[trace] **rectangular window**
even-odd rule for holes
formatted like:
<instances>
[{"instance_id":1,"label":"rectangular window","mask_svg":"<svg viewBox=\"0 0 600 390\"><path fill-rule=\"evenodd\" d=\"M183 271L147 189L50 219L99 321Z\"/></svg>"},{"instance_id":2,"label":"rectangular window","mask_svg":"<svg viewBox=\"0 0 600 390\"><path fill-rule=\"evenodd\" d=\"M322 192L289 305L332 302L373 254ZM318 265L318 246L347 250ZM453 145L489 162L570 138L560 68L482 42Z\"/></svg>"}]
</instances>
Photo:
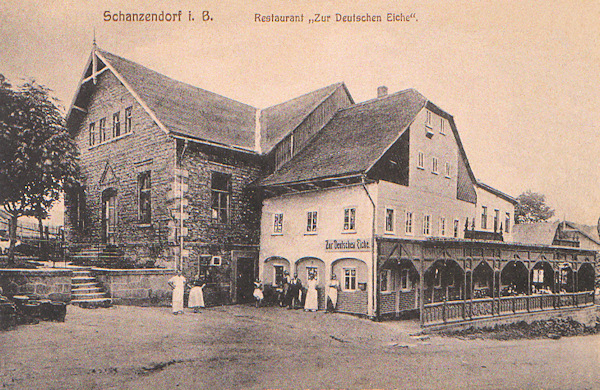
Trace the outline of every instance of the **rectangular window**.
<instances>
[{"instance_id":1,"label":"rectangular window","mask_svg":"<svg viewBox=\"0 0 600 390\"><path fill-rule=\"evenodd\" d=\"M275 213L273 217L273 233L277 234L281 234L283 231L283 214L281 213Z\"/></svg>"},{"instance_id":2,"label":"rectangular window","mask_svg":"<svg viewBox=\"0 0 600 390\"><path fill-rule=\"evenodd\" d=\"M417 167L419 169L424 169L424 153L422 152L418 152L418 156Z\"/></svg>"},{"instance_id":3,"label":"rectangular window","mask_svg":"<svg viewBox=\"0 0 600 390\"><path fill-rule=\"evenodd\" d=\"M445 135L445 123L444 118L440 118L440 134Z\"/></svg>"},{"instance_id":4,"label":"rectangular window","mask_svg":"<svg viewBox=\"0 0 600 390\"><path fill-rule=\"evenodd\" d=\"M318 277L318 268L314 266L308 266L306 267L307 273L307 280L309 280L312 278L317 279Z\"/></svg>"},{"instance_id":5,"label":"rectangular window","mask_svg":"<svg viewBox=\"0 0 600 390\"><path fill-rule=\"evenodd\" d=\"M494 215L493 224L494 232L497 232L499 229L499 219L500 217L499 210L495 209L497 210L494 210Z\"/></svg>"},{"instance_id":6,"label":"rectangular window","mask_svg":"<svg viewBox=\"0 0 600 390\"><path fill-rule=\"evenodd\" d=\"M347 290L352 291L356 290L356 269L354 268L345 268L343 269L344 273L344 290Z\"/></svg>"},{"instance_id":7,"label":"rectangular window","mask_svg":"<svg viewBox=\"0 0 600 390\"><path fill-rule=\"evenodd\" d=\"M435 288L440 288L441 286L441 272L439 268L436 268L434 272L434 283L433 283Z\"/></svg>"},{"instance_id":8,"label":"rectangular window","mask_svg":"<svg viewBox=\"0 0 600 390\"><path fill-rule=\"evenodd\" d=\"M393 233L394 231L394 210L389 208L386 208L385 217L385 232L388 233Z\"/></svg>"},{"instance_id":9,"label":"rectangular window","mask_svg":"<svg viewBox=\"0 0 600 390\"><path fill-rule=\"evenodd\" d=\"M380 275L380 291L383 292L387 292L391 291L391 270L383 270Z\"/></svg>"},{"instance_id":10,"label":"rectangular window","mask_svg":"<svg viewBox=\"0 0 600 390\"><path fill-rule=\"evenodd\" d=\"M106 118L103 118L99 120L99 142L103 142L107 140L106 127Z\"/></svg>"},{"instance_id":11,"label":"rectangular window","mask_svg":"<svg viewBox=\"0 0 600 390\"><path fill-rule=\"evenodd\" d=\"M424 215L423 220L423 235L429 236L431 233L431 225L430 227L431 221L431 216L429 215Z\"/></svg>"},{"instance_id":12,"label":"rectangular window","mask_svg":"<svg viewBox=\"0 0 600 390\"><path fill-rule=\"evenodd\" d=\"M459 234L459 220L457 219L454 220L453 230L453 234L454 238L458 238Z\"/></svg>"},{"instance_id":13,"label":"rectangular window","mask_svg":"<svg viewBox=\"0 0 600 390\"><path fill-rule=\"evenodd\" d=\"M410 284L409 275L409 270L407 269L401 269L400 272L400 289L405 290L407 290L411 288Z\"/></svg>"},{"instance_id":14,"label":"rectangular window","mask_svg":"<svg viewBox=\"0 0 600 390\"><path fill-rule=\"evenodd\" d=\"M432 173L434 174L438 174L438 159L437 157L433 157L432 160Z\"/></svg>"},{"instance_id":15,"label":"rectangular window","mask_svg":"<svg viewBox=\"0 0 600 390\"><path fill-rule=\"evenodd\" d=\"M534 268L533 271L533 283L543 283L544 281L544 270L542 269L538 269Z\"/></svg>"},{"instance_id":16,"label":"rectangular window","mask_svg":"<svg viewBox=\"0 0 600 390\"><path fill-rule=\"evenodd\" d=\"M344 211L344 226L343 230L346 231L355 231L355 227L356 209L354 208L346 208Z\"/></svg>"},{"instance_id":17,"label":"rectangular window","mask_svg":"<svg viewBox=\"0 0 600 390\"><path fill-rule=\"evenodd\" d=\"M507 212L505 216L505 232L508 233L510 232L510 221L511 223L510 213Z\"/></svg>"},{"instance_id":18,"label":"rectangular window","mask_svg":"<svg viewBox=\"0 0 600 390\"><path fill-rule=\"evenodd\" d=\"M406 213L405 230L406 234L412 235L413 231L412 227L413 225L413 213L408 211Z\"/></svg>"},{"instance_id":19,"label":"rectangular window","mask_svg":"<svg viewBox=\"0 0 600 390\"><path fill-rule=\"evenodd\" d=\"M151 171L146 171L138 174L139 207L139 219L140 223L150 224L151 220Z\"/></svg>"},{"instance_id":20,"label":"rectangular window","mask_svg":"<svg viewBox=\"0 0 600 390\"><path fill-rule=\"evenodd\" d=\"M124 134L131 132L132 128L132 107L129 107L125 109L125 117L124 130Z\"/></svg>"},{"instance_id":21,"label":"rectangular window","mask_svg":"<svg viewBox=\"0 0 600 390\"><path fill-rule=\"evenodd\" d=\"M306 231L309 232L316 232L317 230L317 211L309 211L311 212L307 212L307 227Z\"/></svg>"},{"instance_id":22,"label":"rectangular window","mask_svg":"<svg viewBox=\"0 0 600 390\"><path fill-rule=\"evenodd\" d=\"M117 112L113 114L113 122L112 133L112 137L119 137L120 135L120 112Z\"/></svg>"},{"instance_id":23,"label":"rectangular window","mask_svg":"<svg viewBox=\"0 0 600 390\"><path fill-rule=\"evenodd\" d=\"M446 219L443 217L440 218L439 227L439 231L441 236L445 236L446 234Z\"/></svg>"},{"instance_id":24,"label":"rectangular window","mask_svg":"<svg viewBox=\"0 0 600 390\"><path fill-rule=\"evenodd\" d=\"M219 172L212 172L211 177L212 210L212 220L219 223L228 223L229 221L230 188L231 176L227 174Z\"/></svg>"},{"instance_id":25,"label":"rectangular window","mask_svg":"<svg viewBox=\"0 0 600 390\"><path fill-rule=\"evenodd\" d=\"M281 265L275 265L274 268L274 281L276 286L281 286L283 285L284 275L284 267Z\"/></svg>"},{"instance_id":26,"label":"rectangular window","mask_svg":"<svg viewBox=\"0 0 600 390\"><path fill-rule=\"evenodd\" d=\"M96 141L95 127L95 123L93 122L89 124L89 145L91 146L95 145Z\"/></svg>"},{"instance_id":27,"label":"rectangular window","mask_svg":"<svg viewBox=\"0 0 600 390\"><path fill-rule=\"evenodd\" d=\"M487 208L486 206L482 206L481 223L481 229L487 229Z\"/></svg>"},{"instance_id":28,"label":"rectangular window","mask_svg":"<svg viewBox=\"0 0 600 390\"><path fill-rule=\"evenodd\" d=\"M221 256L212 256L211 259L210 265L213 266L220 266L222 264L222 260Z\"/></svg>"},{"instance_id":29,"label":"rectangular window","mask_svg":"<svg viewBox=\"0 0 600 390\"><path fill-rule=\"evenodd\" d=\"M446 178L450 178L451 176L451 167L450 163L446 162L445 165L445 176Z\"/></svg>"},{"instance_id":30,"label":"rectangular window","mask_svg":"<svg viewBox=\"0 0 600 390\"><path fill-rule=\"evenodd\" d=\"M432 127L432 114L431 112L427 110L426 113L426 118L425 125L430 128Z\"/></svg>"}]
</instances>

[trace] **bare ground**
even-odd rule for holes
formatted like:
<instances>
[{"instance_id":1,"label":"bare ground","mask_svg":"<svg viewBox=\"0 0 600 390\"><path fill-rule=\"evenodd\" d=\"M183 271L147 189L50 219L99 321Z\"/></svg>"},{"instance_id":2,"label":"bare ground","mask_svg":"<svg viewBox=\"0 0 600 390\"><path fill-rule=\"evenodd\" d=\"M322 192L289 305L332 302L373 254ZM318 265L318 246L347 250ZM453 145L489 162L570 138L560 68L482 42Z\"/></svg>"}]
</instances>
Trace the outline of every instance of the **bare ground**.
<instances>
[{"instance_id":1,"label":"bare ground","mask_svg":"<svg viewBox=\"0 0 600 390\"><path fill-rule=\"evenodd\" d=\"M245 388L445 388L600 388L600 335L563 338L559 340L466 340L444 337L418 338L409 336L419 330L414 322L375 322L342 314L308 313L271 307L257 309L250 306L235 306L210 308L199 314L171 315L169 308L144 308L120 306L107 309L87 310L69 306L66 322L21 326L14 330L0 333L0 384L7 389L102 389Z\"/></svg>"}]
</instances>

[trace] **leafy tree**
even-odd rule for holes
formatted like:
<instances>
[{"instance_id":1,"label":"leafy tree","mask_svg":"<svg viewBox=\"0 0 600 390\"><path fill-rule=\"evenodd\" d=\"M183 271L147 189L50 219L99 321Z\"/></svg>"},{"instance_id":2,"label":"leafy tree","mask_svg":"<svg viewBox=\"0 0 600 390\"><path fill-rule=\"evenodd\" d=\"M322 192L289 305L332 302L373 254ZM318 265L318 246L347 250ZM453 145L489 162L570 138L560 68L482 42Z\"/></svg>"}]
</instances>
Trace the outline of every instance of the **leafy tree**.
<instances>
[{"instance_id":1,"label":"leafy tree","mask_svg":"<svg viewBox=\"0 0 600 390\"><path fill-rule=\"evenodd\" d=\"M76 145L64 126L64 120L56 101L50 94L51 90L33 81L26 82L17 87L13 87L4 76L0 73L0 205L10 214L9 233L10 238L9 263L14 263L14 246L16 239L17 220L21 216L32 216L40 220L46 218L52 205L59 197L60 192L70 183L76 182L78 170L78 154Z\"/></svg>"},{"instance_id":2,"label":"leafy tree","mask_svg":"<svg viewBox=\"0 0 600 390\"><path fill-rule=\"evenodd\" d=\"M516 205L515 212L515 223L534 223L548 220L554 215L555 211L546 204L546 200L544 195L539 193L533 192L528 190L517 197L518 204Z\"/></svg>"}]
</instances>

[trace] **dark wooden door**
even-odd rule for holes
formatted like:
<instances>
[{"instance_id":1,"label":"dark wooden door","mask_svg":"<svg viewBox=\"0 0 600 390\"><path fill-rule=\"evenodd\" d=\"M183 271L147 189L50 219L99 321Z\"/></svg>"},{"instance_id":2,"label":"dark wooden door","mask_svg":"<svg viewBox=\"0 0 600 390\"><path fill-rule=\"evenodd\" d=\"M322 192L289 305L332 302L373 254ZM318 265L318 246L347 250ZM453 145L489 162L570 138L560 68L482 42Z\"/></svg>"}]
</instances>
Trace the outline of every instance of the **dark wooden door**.
<instances>
[{"instance_id":1,"label":"dark wooden door","mask_svg":"<svg viewBox=\"0 0 600 390\"><path fill-rule=\"evenodd\" d=\"M237 290L236 294L237 302L242 303L251 302L253 299L253 284L255 276L254 275L254 259L246 257L239 257L237 263L237 280L236 286Z\"/></svg>"}]
</instances>

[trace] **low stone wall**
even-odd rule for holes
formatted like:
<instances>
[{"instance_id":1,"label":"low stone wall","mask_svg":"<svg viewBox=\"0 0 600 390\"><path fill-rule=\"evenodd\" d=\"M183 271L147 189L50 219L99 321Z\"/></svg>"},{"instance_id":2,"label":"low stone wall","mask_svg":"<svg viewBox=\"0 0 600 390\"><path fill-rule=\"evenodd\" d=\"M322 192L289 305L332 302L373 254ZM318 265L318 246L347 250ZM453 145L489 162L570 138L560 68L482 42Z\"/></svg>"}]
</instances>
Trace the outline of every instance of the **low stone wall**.
<instances>
[{"instance_id":1,"label":"low stone wall","mask_svg":"<svg viewBox=\"0 0 600 390\"><path fill-rule=\"evenodd\" d=\"M168 280L177 273L172 269L115 269L93 268L90 270L109 294L115 304L135 305L146 306L165 306L171 304L172 292L168 284Z\"/></svg>"},{"instance_id":2,"label":"low stone wall","mask_svg":"<svg viewBox=\"0 0 600 390\"><path fill-rule=\"evenodd\" d=\"M71 298L71 287L72 271L67 269L0 269L0 285L6 295L33 294L40 296L43 299L51 299L57 301L70 302Z\"/></svg>"}]
</instances>

